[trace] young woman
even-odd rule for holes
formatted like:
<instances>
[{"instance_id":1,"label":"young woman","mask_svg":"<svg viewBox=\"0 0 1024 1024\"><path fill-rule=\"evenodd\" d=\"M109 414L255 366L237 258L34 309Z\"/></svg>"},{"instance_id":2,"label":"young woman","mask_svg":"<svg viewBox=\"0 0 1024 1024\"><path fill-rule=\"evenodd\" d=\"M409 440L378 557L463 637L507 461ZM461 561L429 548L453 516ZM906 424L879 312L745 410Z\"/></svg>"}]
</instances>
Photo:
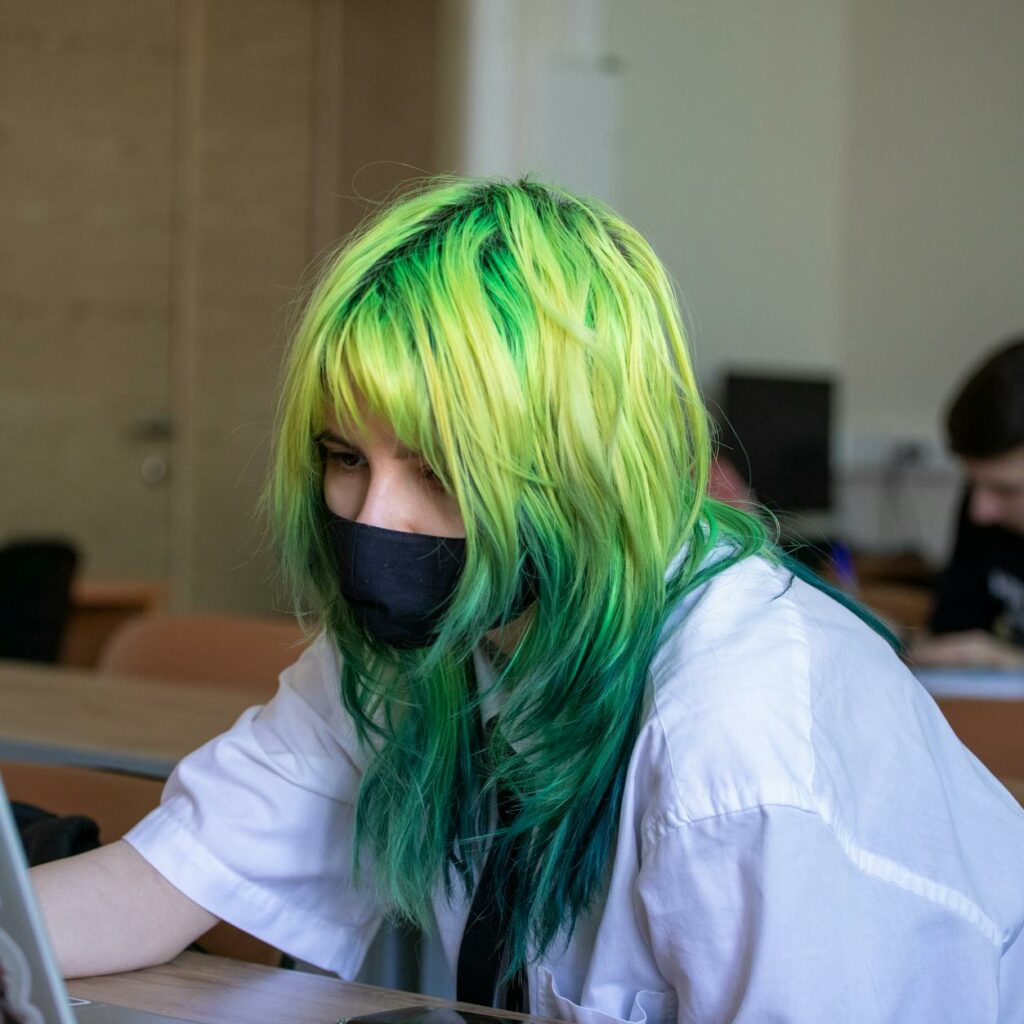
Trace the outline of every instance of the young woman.
<instances>
[{"instance_id":1,"label":"young woman","mask_svg":"<svg viewBox=\"0 0 1024 1024\"><path fill-rule=\"evenodd\" d=\"M351 977L385 913L435 927L472 998L527 1004L534 1013L576 1021L1003 1022L1024 1020L1024 813L958 741L882 635L783 561L758 519L706 497L710 444L670 282L644 239L601 204L532 182L450 181L406 199L383 214L333 260L311 300L288 361L269 497L287 572L320 636L282 680L278 696L180 763L157 810L116 845L36 872L63 966L69 974L115 970L168 958L220 917L295 955Z\"/></svg>"}]
</instances>

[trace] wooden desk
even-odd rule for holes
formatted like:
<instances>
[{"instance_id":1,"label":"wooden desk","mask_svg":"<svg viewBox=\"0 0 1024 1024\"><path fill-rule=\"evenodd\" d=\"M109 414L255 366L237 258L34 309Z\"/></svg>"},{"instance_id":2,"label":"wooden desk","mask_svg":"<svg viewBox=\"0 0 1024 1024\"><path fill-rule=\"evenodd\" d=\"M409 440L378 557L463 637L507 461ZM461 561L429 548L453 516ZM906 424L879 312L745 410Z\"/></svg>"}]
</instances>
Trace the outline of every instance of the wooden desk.
<instances>
[{"instance_id":1,"label":"wooden desk","mask_svg":"<svg viewBox=\"0 0 1024 1024\"><path fill-rule=\"evenodd\" d=\"M184 953L169 964L130 973L70 981L67 986L72 996L180 1017L205 1024L249 1024L263 1020L281 1024L333 1024L343 1018L415 1005L464 1008L519 1020L545 1020L505 1011L492 1011L418 995L344 982L337 978L259 966L195 953Z\"/></svg>"},{"instance_id":2,"label":"wooden desk","mask_svg":"<svg viewBox=\"0 0 1024 1024\"><path fill-rule=\"evenodd\" d=\"M266 691L252 692L113 676L92 671L0 659L0 759L71 764L119 770L164 779L183 756L231 725L245 708L267 701Z\"/></svg>"}]
</instances>

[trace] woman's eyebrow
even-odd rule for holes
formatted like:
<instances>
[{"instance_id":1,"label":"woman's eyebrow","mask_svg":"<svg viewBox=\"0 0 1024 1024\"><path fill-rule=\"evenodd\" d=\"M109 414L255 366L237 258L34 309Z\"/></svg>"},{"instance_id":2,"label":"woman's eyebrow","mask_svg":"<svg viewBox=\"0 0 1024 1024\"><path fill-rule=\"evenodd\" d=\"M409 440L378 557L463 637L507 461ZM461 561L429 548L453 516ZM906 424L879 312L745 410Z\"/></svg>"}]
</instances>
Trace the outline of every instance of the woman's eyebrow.
<instances>
[{"instance_id":1,"label":"woman's eyebrow","mask_svg":"<svg viewBox=\"0 0 1024 1024\"><path fill-rule=\"evenodd\" d=\"M396 440L393 449L394 456L400 460L406 460L410 459L423 460L422 454L411 449Z\"/></svg>"},{"instance_id":2,"label":"woman's eyebrow","mask_svg":"<svg viewBox=\"0 0 1024 1024\"><path fill-rule=\"evenodd\" d=\"M316 444L327 442L358 451L359 446L331 430L326 428L314 438ZM411 449L396 440L393 447L393 455L400 460L409 460L413 459L423 461L422 454Z\"/></svg>"},{"instance_id":3,"label":"woman's eyebrow","mask_svg":"<svg viewBox=\"0 0 1024 1024\"><path fill-rule=\"evenodd\" d=\"M324 429L315 437L315 443L329 442L346 447L353 447L349 442L334 432L328 429Z\"/></svg>"}]
</instances>

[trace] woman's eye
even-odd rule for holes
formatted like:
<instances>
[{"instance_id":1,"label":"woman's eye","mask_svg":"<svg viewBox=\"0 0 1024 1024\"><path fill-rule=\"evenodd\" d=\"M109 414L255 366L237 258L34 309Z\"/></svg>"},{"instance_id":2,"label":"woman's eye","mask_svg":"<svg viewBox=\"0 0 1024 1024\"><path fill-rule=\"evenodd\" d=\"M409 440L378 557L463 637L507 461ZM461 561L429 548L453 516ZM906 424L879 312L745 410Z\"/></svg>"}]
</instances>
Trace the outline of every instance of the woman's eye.
<instances>
[{"instance_id":1,"label":"woman's eye","mask_svg":"<svg viewBox=\"0 0 1024 1024\"><path fill-rule=\"evenodd\" d=\"M360 453L350 450L324 447L323 452L326 461L346 470L353 470L361 467L367 461Z\"/></svg>"},{"instance_id":2,"label":"woman's eye","mask_svg":"<svg viewBox=\"0 0 1024 1024\"><path fill-rule=\"evenodd\" d=\"M448 490L439 476L424 462L421 467L421 476L424 481L430 488L442 491Z\"/></svg>"}]
</instances>

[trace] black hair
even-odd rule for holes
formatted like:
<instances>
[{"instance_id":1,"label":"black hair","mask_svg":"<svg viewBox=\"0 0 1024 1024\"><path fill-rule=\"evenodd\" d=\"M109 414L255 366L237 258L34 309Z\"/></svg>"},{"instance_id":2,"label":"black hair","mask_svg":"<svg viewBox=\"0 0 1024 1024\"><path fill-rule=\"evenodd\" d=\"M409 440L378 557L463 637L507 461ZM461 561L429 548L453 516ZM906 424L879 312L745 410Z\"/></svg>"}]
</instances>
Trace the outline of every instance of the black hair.
<instances>
[{"instance_id":1,"label":"black hair","mask_svg":"<svg viewBox=\"0 0 1024 1024\"><path fill-rule=\"evenodd\" d=\"M966 458L986 458L1000 456L1024 443L1024 333L1007 340L975 370L963 385L949 409L946 420L949 447L953 453Z\"/></svg>"}]
</instances>

